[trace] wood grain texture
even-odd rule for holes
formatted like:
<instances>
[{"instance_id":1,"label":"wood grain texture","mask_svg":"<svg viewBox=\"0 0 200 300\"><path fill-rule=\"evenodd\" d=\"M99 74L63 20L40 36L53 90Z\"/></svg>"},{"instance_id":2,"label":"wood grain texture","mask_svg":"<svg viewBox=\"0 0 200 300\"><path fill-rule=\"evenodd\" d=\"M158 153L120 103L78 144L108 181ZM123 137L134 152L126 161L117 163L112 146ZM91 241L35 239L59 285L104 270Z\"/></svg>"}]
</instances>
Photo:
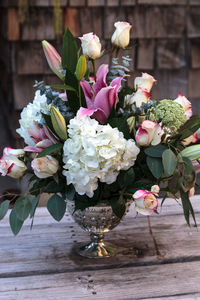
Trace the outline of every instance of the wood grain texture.
<instances>
[{"instance_id":1,"label":"wood grain texture","mask_svg":"<svg viewBox=\"0 0 200 300\"><path fill-rule=\"evenodd\" d=\"M9 8L8 11L8 40L11 41L18 41L20 38L20 27L19 23L18 10L15 8Z\"/></svg>"},{"instance_id":2,"label":"wood grain texture","mask_svg":"<svg viewBox=\"0 0 200 300\"><path fill-rule=\"evenodd\" d=\"M116 256L108 259L94 260L83 258L76 255L73 250L74 245L88 240L88 234L80 229L74 222L68 212L60 223L56 223L48 213L46 207L38 208L36 215L33 230L29 229L30 221L28 220L18 236L14 237L9 228L8 222L9 214L2 220L0 228L0 299L12 300L35 299L77 299L139 299L157 299L180 300L199 299L200 291L199 283L200 273L200 240L199 231L195 228L186 226L181 207L173 199L167 199L160 215L151 217L151 224L153 236L149 233L147 218L142 216L136 218L133 205L128 214L121 224L114 230L106 235L106 239L119 247ZM200 223L200 214L199 195L192 198L193 205L197 214L197 222Z\"/></svg>"}]
</instances>

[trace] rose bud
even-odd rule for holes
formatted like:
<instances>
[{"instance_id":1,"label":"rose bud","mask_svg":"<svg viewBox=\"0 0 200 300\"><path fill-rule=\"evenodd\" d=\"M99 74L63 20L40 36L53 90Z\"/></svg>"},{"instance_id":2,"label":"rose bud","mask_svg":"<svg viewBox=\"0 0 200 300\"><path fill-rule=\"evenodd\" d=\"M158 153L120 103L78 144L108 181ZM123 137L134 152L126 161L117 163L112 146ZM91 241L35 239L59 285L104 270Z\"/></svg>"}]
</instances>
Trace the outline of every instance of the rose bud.
<instances>
[{"instance_id":1,"label":"rose bud","mask_svg":"<svg viewBox=\"0 0 200 300\"><path fill-rule=\"evenodd\" d=\"M142 73L142 76L140 77L136 77L134 83L134 85L135 89L142 88L142 89L146 89L147 92L150 92L153 85L156 81L153 76L152 76L147 73Z\"/></svg>"},{"instance_id":2,"label":"rose bud","mask_svg":"<svg viewBox=\"0 0 200 300\"><path fill-rule=\"evenodd\" d=\"M157 185L153 185L151 188L151 192L156 193L158 194L160 191L160 187Z\"/></svg>"},{"instance_id":3,"label":"rose bud","mask_svg":"<svg viewBox=\"0 0 200 300\"><path fill-rule=\"evenodd\" d=\"M84 55L92 59L95 59L99 57L101 53L101 44L99 39L96 35L91 32L92 33L84 34L83 37L78 38L81 40L82 51Z\"/></svg>"},{"instance_id":4,"label":"rose bud","mask_svg":"<svg viewBox=\"0 0 200 300\"><path fill-rule=\"evenodd\" d=\"M184 109L185 113L185 114L188 120L192 115L192 107L191 103L186 97L179 93L178 92L178 96L174 101L182 105Z\"/></svg>"},{"instance_id":5,"label":"rose bud","mask_svg":"<svg viewBox=\"0 0 200 300\"><path fill-rule=\"evenodd\" d=\"M18 156L11 155L7 155L5 154L1 157L0 162L0 173L2 173L2 176L6 176L7 175L13 178L17 178L15 179L22 177L27 169L27 168L23 161L20 160L16 157ZM4 151L7 152L7 150ZM13 150L15 150L14 148Z\"/></svg>"},{"instance_id":6,"label":"rose bud","mask_svg":"<svg viewBox=\"0 0 200 300\"><path fill-rule=\"evenodd\" d=\"M142 103L149 103L149 100L151 95L146 89L138 88L138 90L134 93L130 95L126 95L124 99L124 106L135 104L137 108L138 107L141 107Z\"/></svg>"},{"instance_id":7,"label":"rose bud","mask_svg":"<svg viewBox=\"0 0 200 300\"><path fill-rule=\"evenodd\" d=\"M32 161L31 166L34 171L35 175L39 178L45 178L53 176L57 171L59 167L59 164L57 160L51 156L49 155L39 158L36 158Z\"/></svg>"},{"instance_id":8,"label":"rose bud","mask_svg":"<svg viewBox=\"0 0 200 300\"><path fill-rule=\"evenodd\" d=\"M127 22L117 22L113 25L117 28L116 29L112 36L111 41L114 45L120 48L124 48L129 45L130 39L130 30L132 26Z\"/></svg>"},{"instance_id":9,"label":"rose bud","mask_svg":"<svg viewBox=\"0 0 200 300\"><path fill-rule=\"evenodd\" d=\"M132 196L135 202L135 208L137 212L147 216L153 214L157 209L158 205L158 201L155 195L158 196L157 193L153 193L146 190L139 190L132 195L134 196Z\"/></svg>"},{"instance_id":10,"label":"rose bud","mask_svg":"<svg viewBox=\"0 0 200 300\"><path fill-rule=\"evenodd\" d=\"M154 145L158 145L161 141L161 137L163 133L163 131L160 125L154 121L146 120L144 121L143 121L136 133L136 142L141 146L149 146L150 144L156 146Z\"/></svg>"},{"instance_id":11,"label":"rose bud","mask_svg":"<svg viewBox=\"0 0 200 300\"><path fill-rule=\"evenodd\" d=\"M198 135L199 134L195 133L194 134L188 137L181 142L184 146L187 146L192 143L196 143L198 140Z\"/></svg>"},{"instance_id":12,"label":"rose bud","mask_svg":"<svg viewBox=\"0 0 200 300\"><path fill-rule=\"evenodd\" d=\"M10 147L5 147L3 151L3 155L7 155L8 156L10 155L18 157L24 156L25 152L23 149L14 149Z\"/></svg>"}]
</instances>

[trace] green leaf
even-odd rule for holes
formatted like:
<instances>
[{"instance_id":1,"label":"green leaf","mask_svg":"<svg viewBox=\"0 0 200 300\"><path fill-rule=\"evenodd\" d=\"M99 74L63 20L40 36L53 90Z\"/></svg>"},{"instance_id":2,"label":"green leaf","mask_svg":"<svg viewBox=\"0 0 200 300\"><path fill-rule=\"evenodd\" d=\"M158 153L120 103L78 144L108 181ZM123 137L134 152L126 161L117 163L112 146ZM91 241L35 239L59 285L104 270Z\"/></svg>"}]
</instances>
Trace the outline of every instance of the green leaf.
<instances>
[{"instance_id":1,"label":"green leaf","mask_svg":"<svg viewBox=\"0 0 200 300\"><path fill-rule=\"evenodd\" d=\"M183 207L184 215L187 223L190 227L190 221L189 216L190 218L190 214L191 212L195 225L196 226L197 226L195 216L192 205L189 198L188 193L189 192L184 192L181 188L180 190L181 198Z\"/></svg>"},{"instance_id":2,"label":"green leaf","mask_svg":"<svg viewBox=\"0 0 200 300\"><path fill-rule=\"evenodd\" d=\"M56 134L53 127L51 120L51 116L49 115L45 115L47 114L42 113L42 115L48 128L50 129L50 131L56 135Z\"/></svg>"},{"instance_id":3,"label":"green leaf","mask_svg":"<svg viewBox=\"0 0 200 300\"><path fill-rule=\"evenodd\" d=\"M125 201L123 197L124 196L120 196L118 199L118 197L114 197L111 199L109 201L111 205L113 211L116 216L121 219L123 216L125 212L126 207L125 205Z\"/></svg>"},{"instance_id":4,"label":"green leaf","mask_svg":"<svg viewBox=\"0 0 200 300\"><path fill-rule=\"evenodd\" d=\"M31 203L27 197L22 197L24 198L20 198L16 201L15 206L15 211L18 219L22 221L25 221L27 217L28 217L30 213L32 208L32 204Z\"/></svg>"},{"instance_id":5,"label":"green leaf","mask_svg":"<svg viewBox=\"0 0 200 300\"><path fill-rule=\"evenodd\" d=\"M175 195L179 190L180 188L180 181L181 175L179 171L180 170L175 170L175 171L172 177L168 182L168 187L170 192Z\"/></svg>"},{"instance_id":6,"label":"green leaf","mask_svg":"<svg viewBox=\"0 0 200 300\"><path fill-rule=\"evenodd\" d=\"M31 205L32 205L30 213L30 218L32 218L34 216L36 208L38 204L39 200L39 195L35 197L32 199Z\"/></svg>"},{"instance_id":7,"label":"green leaf","mask_svg":"<svg viewBox=\"0 0 200 300\"><path fill-rule=\"evenodd\" d=\"M61 143L57 144L55 144L50 146L46 148L41 152L38 154L37 158L43 157L47 155L49 155L53 153L62 149L63 148L63 144Z\"/></svg>"},{"instance_id":8,"label":"green leaf","mask_svg":"<svg viewBox=\"0 0 200 300\"><path fill-rule=\"evenodd\" d=\"M164 151L162 155L162 161L164 169L164 172L167 177L170 177L174 172L176 168L177 164L177 160L175 155L172 150L168 149Z\"/></svg>"},{"instance_id":9,"label":"green leaf","mask_svg":"<svg viewBox=\"0 0 200 300\"><path fill-rule=\"evenodd\" d=\"M123 132L125 138L128 139L130 138L129 126L128 125L126 118L112 118L107 122L109 123L111 127L116 128L114 127L118 128L119 131Z\"/></svg>"},{"instance_id":10,"label":"green leaf","mask_svg":"<svg viewBox=\"0 0 200 300\"><path fill-rule=\"evenodd\" d=\"M144 150L145 154L152 157L162 157L163 152L167 149L169 148L165 145L160 144L160 145L153 146L149 147Z\"/></svg>"},{"instance_id":11,"label":"green leaf","mask_svg":"<svg viewBox=\"0 0 200 300\"><path fill-rule=\"evenodd\" d=\"M15 208L11 211L9 218L10 226L12 231L14 235L17 235L21 228L24 222L19 219L18 218L16 213Z\"/></svg>"},{"instance_id":12,"label":"green leaf","mask_svg":"<svg viewBox=\"0 0 200 300\"><path fill-rule=\"evenodd\" d=\"M130 186L133 185L133 184L135 180L135 173L133 169L134 168L130 168L129 170L125 172L124 178L124 182L126 186Z\"/></svg>"},{"instance_id":13,"label":"green leaf","mask_svg":"<svg viewBox=\"0 0 200 300\"><path fill-rule=\"evenodd\" d=\"M72 91L67 91L67 98L69 106L72 112L74 112L75 115L77 111L78 111L80 107L78 94L79 84L78 80L74 74L68 69L67 68L65 79L65 84L66 84L73 87L74 88L76 92ZM85 107L87 106L81 105Z\"/></svg>"},{"instance_id":14,"label":"green leaf","mask_svg":"<svg viewBox=\"0 0 200 300\"><path fill-rule=\"evenodd\" d=\"M51 180L53 181L48 182L44 190L44 192L49 193L56 193L61 192L65 188L64 184L60 183L59 184L54 181L56 180Z\"/></svg>"},{"instance_id":15,"label":"green leaf","mask_svg":"<svg viewBox=\"0 0 200 300\"><path fill-rule=\"evenodd\" d=\"M155 178L158 179L162 176L163 171L162 160L160 158L156 158L148 156L147 156L146 160L148 167Z\"/></svg>"},{"instance_id":16,"label":"green leaf","mask_svg":"<svg viewBox=\"0 0 200 300\"><path fill-rule=\"evenodd\" d=\"M74 37L70 31L68 27L64 34L63 40L62 57L62 67L67 70L68 69L73 73L74 73L76 68L78 56L77 55L77 48L76 41Z\"/></svg>"},{"instance_id":17,"label":"green leaf","mask_svg":"<svg viewBox=\"0 0 200 300\"><path fill-rule=\"evenodd\" d=\"M72 201L74 199L75 193L75 189L73 185L72 184L68 186L67 187L66 195L67 199Z\"/></svg>"},{"instance_id":18,"label":"green leaf","mask_svg":"<svg viewBox=\"0 0 200 300\"><path fill-rule=\"evenodd\" d=\"M190 119L185 122L178 130L178 131L176 135L172 137L172 139L179 140L183 140L190 136L200 128L200 115L193 115Z\"/></svg>"},{"instance_id":19,"label":"green leaf","mask_svg":"<svg viewBox=\"0 0 200 300\"><path fill-rule=\"evenodd\" d=\"M195 171L194 168L194 167L191 160L186 157L182 157L184 169L187 174L191 174Z\"/></svg>"},{"instance_id":20,"label":"green leaf","mask_svg":"<svg viewBox=\"0 0 200 300\"><path fill-rule=\"evenodd\" d=\"M2 220L5 216L9 208L10 201L8 200L6 200L2 202L0 208L0 220Z\"/></svg>"},{"instance_id":21,"label":"green leaf","mask_svg":"<svg viewBox=\"0 0 200 300\"><path fill-rule=\"evenodd\" d=\"M62 85L51 85L51 87L56 89L65 90L76 92L77 92L76 89L75 89L72 87L68 85L64 85L66 84Z\"/></svg>"},{"instance_id":22,"label":"green leaf","mask_svg":"<svg viewBox=\"0 0 200 300\"><path fill-rule=\"evenodd\" d=\"M60 221L63 217L66 211L66 203L63 198L55 194L49 199L47 204L47 208L49 212L56 221Z\"/></svg>"}]
</instances>

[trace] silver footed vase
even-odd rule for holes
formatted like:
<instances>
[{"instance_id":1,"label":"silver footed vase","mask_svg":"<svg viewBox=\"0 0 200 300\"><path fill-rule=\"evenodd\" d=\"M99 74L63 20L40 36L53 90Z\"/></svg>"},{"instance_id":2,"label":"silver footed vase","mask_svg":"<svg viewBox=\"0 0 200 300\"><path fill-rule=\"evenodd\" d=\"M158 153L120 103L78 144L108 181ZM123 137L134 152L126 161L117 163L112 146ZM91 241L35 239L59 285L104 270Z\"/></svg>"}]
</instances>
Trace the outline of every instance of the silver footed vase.
<instances>
[{"instance_id":1,"label":"silver footed vase","mask_svg":"<svg viewBox=\"0 0 200 300\"><path fill-rule=\"evenodd\" d=\"M90 233L90 237L91 241L86 244L82 244L75 248L76 252L80 255L89 258L103 258L113 256L116 252L116 248L111 244L104 241L104 233L108 232L117 226L121 222L123 218L127 213L132 202L131 200L126 202L126 207L125 212L122 218L118 218L113 212L111 207L107 202L102 202L95 206L92 206L83 210L75 210L75 205L74 201L67 200L67 209L76 223L84 230Z\"/></svg>"}]
</instances>

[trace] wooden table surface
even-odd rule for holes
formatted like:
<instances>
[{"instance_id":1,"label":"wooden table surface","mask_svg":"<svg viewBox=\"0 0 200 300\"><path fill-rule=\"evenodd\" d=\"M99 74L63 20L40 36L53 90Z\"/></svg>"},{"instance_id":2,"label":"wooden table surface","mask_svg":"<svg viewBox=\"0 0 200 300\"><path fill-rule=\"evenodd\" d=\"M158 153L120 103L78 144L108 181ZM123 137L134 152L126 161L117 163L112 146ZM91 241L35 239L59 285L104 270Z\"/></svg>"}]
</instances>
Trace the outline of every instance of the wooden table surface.
<instances>
[{"instance_id":1,"label":"wooden table surface","mask_svg":"<svg viewBox=\"0 0 200 300\"><path fill-rule=\"evenodd\" d=\"M168 199L161 213L150 218L152 230L150 234L147 218L142 216L136 218L132 209L121 224L105 236L107 240L118 246L118 251L115 257L104 259L87 259L74 254L73 247L79 242L88 241L88 234L78 227L67 213L60 223L53 220L45 208L39 208L36 213L33 230L31 232L28 220L18 236L14 237L8 225L8 216L1 222L0 229L0 300L28 300L32 299L41 300L56 299L60 300L83 299L108 299L115 300L146 299L181 300L200 299L200 231L193 227L189 228L185 223L181 208L174 200ZM200 223L200 196L194 196L192 201L196 211L197 223Z\"/></svg>"}]
</instances>

